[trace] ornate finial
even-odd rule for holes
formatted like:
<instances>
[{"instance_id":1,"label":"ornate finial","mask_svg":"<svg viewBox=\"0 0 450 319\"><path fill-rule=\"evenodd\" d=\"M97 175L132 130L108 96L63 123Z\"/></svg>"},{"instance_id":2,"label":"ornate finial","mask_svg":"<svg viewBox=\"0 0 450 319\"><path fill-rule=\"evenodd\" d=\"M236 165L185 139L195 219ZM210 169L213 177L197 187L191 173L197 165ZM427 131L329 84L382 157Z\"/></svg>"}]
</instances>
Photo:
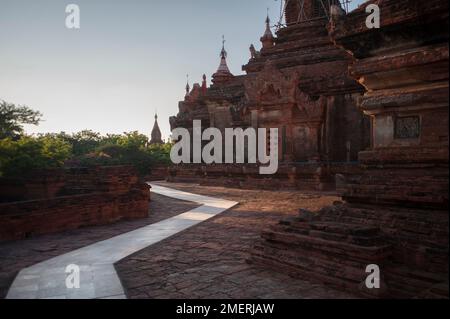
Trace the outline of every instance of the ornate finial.
<instances>
[{"instance_id":1,"label":"ornate finial","mask_svg":"<svg viewBox=\"0 0 450 319\"><path fill-rule=\"evenodd\" d=\"M261 36L261 41L263 45L263 49L271 48L274 44L274 37L271 30L270 24L269 11L269 7L267 13L266 22L265 20L266 26L265 31L262 37Z\"/></svg>"},{"instance_id":2,"label":"ornate finial","mask_svg":"<svg viewBox=\"0 0 450 319\"><path fill-rule=\"evenodd\" d=\"M205 74L203 74L202 79L203 80L202 83L201 89L202 89L201 91L203 95L205 95L207 91L207 78Z\"/></svg>"},{"instance_id":3,"label":"ornate finial","mask_svg":"<svg viewBox=\"0 0 450 319\"><path fill-rule=\"evenodd\" d=\"M222 50L220 55L222 59L226 59L227 57L227 53L225 49L225 41L226 43L225 37L226 36L222 35Z\"/></svg>"},{"instance_id":4,"label":"ornate finial","mask_svg":"<svg viewBox=\"0 0 450 319\"><path fill-rule=\"evenodd\" d=\"M189 79L189 75L187 73L186 77L187 79L187 83L185 89L186 87L186 94L188 95L190 91Z\"/></svg>"},{"instance_id":5,"label":"ornate finial","mask_svg":"<svg viewBox=\"0 0 450 319\"><path fill-rule=\"evenodd\" d=\"M227 82L229 79L233 77L227 65L227 53L225 49L225 36L222 36L222 49L220 54L221 60L218 68L216 72L217 73L214 73L212 77L212 81L213 85Z\"/></svg>"},{"instance_id":6,"label":"ornate finial","mask_svg":"<svg viewBox=\"0 0 450 319\"><path fill-rule=\"evenodd\" d=\"M270 21L269 12L269 8L267 8L267 15L265 23L266 21L266 33L268 29L270 32Z\"/></svg>"}]
</instances>

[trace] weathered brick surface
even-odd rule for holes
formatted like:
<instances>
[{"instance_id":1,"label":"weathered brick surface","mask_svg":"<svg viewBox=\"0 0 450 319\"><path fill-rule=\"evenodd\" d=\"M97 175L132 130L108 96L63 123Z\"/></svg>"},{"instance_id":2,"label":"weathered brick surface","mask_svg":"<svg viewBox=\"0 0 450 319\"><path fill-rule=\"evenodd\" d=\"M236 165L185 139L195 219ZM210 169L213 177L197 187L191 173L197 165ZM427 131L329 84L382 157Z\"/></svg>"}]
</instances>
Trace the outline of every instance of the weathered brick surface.
<instances>
[{"instance_id":1,"label":"weathered brick surface","mask_svg":"<svg viewBox=\"0 0 450 319\"><path fill-rule=\"evenodd\" d=\"M333 202L338 197L315 192L247 190L185 184L166 183L162 185L198 194L239 201L240 205L209 220L149 247L120 261L115 265L129 298L211 299L209 298L245 299L286 298L290 299L307 298L353 298L354 294L333 289L320 284L310 282L307 278L291 278L287 273L277 270L266 269L246 263L249 250L263 228L274 223L283 216L294 216L298 205L311 209L317 209Z\"/></svg>"},{"instance_id":2,"label":"weathered brick surface","mask_svg":"<svg viewBox=\"0 0 450 319\"><path fill-rule=\"evenodd\" d=\"M167 179L169 172L169 166L167 165L162 165L160 166L152 167L150 172L145 178L146 181L162 181Z\"/></svg>"},{"instance_id":3,"label":"weathered brick surface","mask_svg":"<svg viewBox=\"0 0 450 319\"><path fill-rule=\"evenodd\" d=\"M365 25L366 14L363 6L350 14L332 21L330 25L330 33L336 44L350 51L356 59L350 67L350 74L368 89L361 99L360 107L372 118L372 149L360 153L361 173L345 179L344 196L346 204L325 208L314 218L304 219L305 214L292 221L286 221L263 232L262 239L255 247L251 260L257 263L284 269L297 276L307 276L365 294L369 293L360 284L366 264L376 263L381 267L383 288L373 297L391 297L448 298L449 227L448 202L448 1L393 0L368 2L379 4L382 14L382 29L368 31ZM353 231L366 229L365 239L355 242Z\"/></svg>"},{"instance_id":4,"label":"weathered brick surface","mask_svg":"<svg viewBox=\"0 0 450 319\"><path fill-rule=\"evenodd\" d=\"M371 297L370 292L364 288L363 281L367 276L365 269L368 264L378 264L382 271L384 288L377 297L417 297L435 285L445 283L447 278L448 252L448 213L444 211L413 210L405 208L375 208L371 207L359 208L341 204L325 208L311 218L305 218L305 212L298 217L285 220L263 231L261 241L255 245L250 261L262 265L284 269L292 275L311 278Z\"/></svg>"},{"instance_id":5,"label":"weathered brick surface","mask_svg":"<svg viewBox=\"0 0 450 319\"><path fill-rule=\"evenodd\" d=\"M278 128L279 135L278 150L280 161L291 168L298 171L299 179L280 183L280 174L271 177L270 182L261 183L252 173L248 173L249 183L236 175L237 182L227 179L228 165L222 165L213 176L224 180L223 186L229 183L244 183L254 187L270 184L277 187L304 185L310 189L327 188L327 180L334 177L307 172L337 162L351 162L357 160L358 152L367 148L370 143L370 133L369 120L357 107L357 101L365 89L348 74L348 67L353 59L346 51L335 46L328 36L327 21L324 14L320 14L321 6L313 5L312 1L305 1L305 10L317 17L299 24L288 23L288 26L277 31L277 36L270 45L263 39L263 49L252 57L242 69L248 74L232 77L226 84L214 85L207 89L205 81L202 87L195 85L192 91L188 91L184 101L180 102L178 115L170 119L172 128L180 127L192 130L192 120L202 120L202 130L212 126L224 132L225 128ZM286 14L287 18L298 15L290 11L298 10L290 5ZM191 171L178 181L194 180ZM301 170L296 163L303 163ZM307 168L307 163L316 163ZM220 168L225 173L220 177ZM191 169L183 165L180 169ZM182 172L176 175L181 178Z\"/></svg>"},{"instance_id":6,"label":"weathered brick surface","mask_svg":"<svg viewBox=\"0 0 450 319\"><path fill-rule=\"evenodd\" d=\"M281 164L276 174L269 176L260 174L258 165L234 165L230 164L210 165L197 165L193 164L183 165L173 165L168 168L166 180L170 182L194 182L203 185L213 185L249 189L289 189L312 190L334 190L336 187L336 174L340 174L349 180L362 172L358 164L346 163L331 163L327 165L323 163L291 163L289 164Z\"/></svg>"},{"instance_id":7,"label":"weathered brick surface","mask_svg":"<svg viewBox=\"0 0 450 319\"><path fill-rule=\"evenodd\" d=\"M38 199L0 204L0 240L7 240L25 238L40 234L50 233L92 225L99 225L114 222L124 218L141 218L147 216L150 197L149 187L140 181L131 167L101 167L90 169L52 170L52 174L57 173L58 178L47 179L45 173L38 178L33 176L30 182L25 182L25 189L32 198L39 195ZM42 193L34 190L39 189L38 185L43 188Z\"/></svg>"}]
</instances>

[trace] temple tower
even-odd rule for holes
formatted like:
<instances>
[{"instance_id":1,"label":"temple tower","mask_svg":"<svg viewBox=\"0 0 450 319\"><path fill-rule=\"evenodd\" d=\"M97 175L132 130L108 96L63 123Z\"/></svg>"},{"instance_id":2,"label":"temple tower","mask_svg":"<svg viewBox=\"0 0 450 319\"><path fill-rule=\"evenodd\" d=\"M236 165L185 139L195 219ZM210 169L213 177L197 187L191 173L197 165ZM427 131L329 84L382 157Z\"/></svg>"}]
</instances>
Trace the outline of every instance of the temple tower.
<instances>
[{"instance_id":1,"label":"temple tower","mask_svg":"<svg viewBox=\"0 0 450 319\"><path fill-rule=\"evenodd\" d=\"M212 83L215 85L221 85L227 83L232 79L234 78L234 76L230 71L227 64L227 52L225 49L225 40L223 36L222 47L222 49L220 55L221 59L220 64L217 71L213 74L212 79Z\"/></svg>"},{"instance_id":2,"label":"temple tower","mask_svg":"<svg viewBox=\"0 0 450 319\"><path fill-rule=\"evenodd\" d=\"M262 43L262 49L264 50L273 47L275 43L275 39L272 32L270 28L270 19L268 14L265 23L266 21L266 28L264 33L260 40Z\"/></svg>"},{"instance_id":3,"label":"temple tower","mask_svg":"<svg viewBox=\"0 0 450 319\"><path fill-rule=\"evenodd\" d=\"M340 0L286 0L284 7L286 24L290 25L305 21L326 17L329 15L331 5L336 5L341 7Z\"/></svg>"},{"instance_id":4,"label":"temple tower","mask_svg":"<svg viewBox=\"0 0 450 319\"><path fill-rule=\"evenodd\" d=\"M150 145L159 144L164 144L163 139L162 141L162 136L158 123L158 117L156 113L155 115L155 120L154 125L152 130L151 135Z\"/></svg>"}]
</instances>

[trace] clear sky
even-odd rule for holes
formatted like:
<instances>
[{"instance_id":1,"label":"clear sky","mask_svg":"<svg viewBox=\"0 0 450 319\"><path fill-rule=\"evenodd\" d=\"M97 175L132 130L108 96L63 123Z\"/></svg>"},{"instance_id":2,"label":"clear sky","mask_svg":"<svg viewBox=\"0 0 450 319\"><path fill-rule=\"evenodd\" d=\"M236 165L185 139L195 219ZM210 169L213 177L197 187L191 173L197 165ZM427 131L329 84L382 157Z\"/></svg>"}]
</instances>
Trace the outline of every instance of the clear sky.
<instances>
[{"instance_id":1,"label":"clear sky","mask_svg":"<svg viewBox=\"0 0 450 319\"><path fill-rule=\"evenodd\" d=\"M137 130L149 136L153 125L155 111L159 116L159 123L165 139L171 134L168 118L178 113L178 101L183 99L187 73L190 77L190 82L200 82L203 73L207 74L208 82L218 66L222 34L226 35L229 67L234 74L242 74L241 66L249 60L248 46L253 43L260 48L259 38L263 33L267 7L273 23L279 19L280 2L272 0L56 0L0 0L0 99L13 103L27 105L44 113L44 121L38 127L28 126L27 133L56 132L64 131L69 133L89 129L103 133L119 133ZM81 10L81 30L67 29L65 25L65 7L71 3L78 4ZM353 6L365 1L353 0Z\"/></svg>"}]
</instances>

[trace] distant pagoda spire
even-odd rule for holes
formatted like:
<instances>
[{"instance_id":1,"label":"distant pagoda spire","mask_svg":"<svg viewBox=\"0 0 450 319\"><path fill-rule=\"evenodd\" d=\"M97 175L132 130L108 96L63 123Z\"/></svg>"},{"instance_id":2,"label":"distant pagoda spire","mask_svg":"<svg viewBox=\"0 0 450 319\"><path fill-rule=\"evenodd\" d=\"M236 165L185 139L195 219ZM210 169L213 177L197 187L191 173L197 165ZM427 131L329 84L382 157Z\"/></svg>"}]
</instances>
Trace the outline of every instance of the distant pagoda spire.
<instances>
[{"instance_id":1,"label":"distant pagoda spire","mask_svg":"<svg viewBox=\"0 0 450 319\"><path fill-rule=\"evenodd\" d=\"M226 37L222 36L222 49L220 55L221 59L220 64L216 72L216 73L213 74L212 79L213 84L218 85L228 82L230 79L234 77L232 73L230 71L227 64L227 52L225 49L225 38Z\"/></svg>"},{"instance_id":2,"label":"distant pagoda spire","mask_svg":"<svg viewBox=\"0 0 450 319\"><path fill-rule=\"evenodd\" d=\"M205 74L203 74L202 79L202 88L201 86L202 91L202 95L205 95L207 91L207 79Z\"/></svg>"},{"instance_id":3,"label":"distant pagoda spire","mask_svg":"<svg viewBox=\"0 0 450 319\"><path fill-rule=\"evenodd\" d=\"M267 49L273 47L275 42L275 39L271 30L270 25L269 9L267 9L267 15L265 23L266 23L266 28L264 33L260 40L262 43L262 45L263 49Z\"/></svg>"},{"instance_id":4,"label":"distant pagoda spire","mask_svg":"<svg viewBox=\"0 0 450 319\"><path fill-rule=\"evenodd\" d=\"M189 77L188 73L186 76L187 81L186 83L185 90L186 92L185 97L188 97L190 92Z\"/></svg>"},{"instance_id":5,"label":"distant pagoda spire","mask_svg":"<svg viewBox=\"0 0 450 319\"><path fill-rule=\"evenodd\" d=\"M155 112L155 120L154 125L152 130L151 135L150 145L159 144L164 144L163 139L162 141L162 136L158 123L158 116Z\"/></svg>"}]
</instances>

